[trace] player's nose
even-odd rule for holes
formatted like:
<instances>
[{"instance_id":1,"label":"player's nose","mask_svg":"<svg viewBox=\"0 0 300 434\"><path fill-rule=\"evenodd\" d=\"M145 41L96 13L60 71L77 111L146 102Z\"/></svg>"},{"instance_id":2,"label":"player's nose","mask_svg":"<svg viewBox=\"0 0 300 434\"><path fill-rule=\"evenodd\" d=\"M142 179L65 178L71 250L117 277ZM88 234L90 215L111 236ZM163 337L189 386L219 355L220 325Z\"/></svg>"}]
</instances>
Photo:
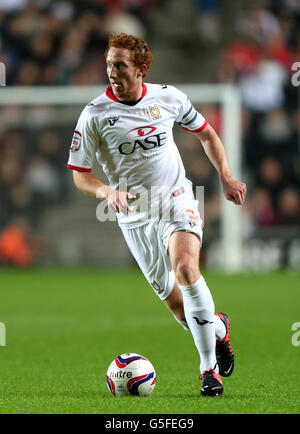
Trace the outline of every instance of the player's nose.
<instances>
[{"instance_id":1,"label":"player's nose","mask_svg":"<svg viewBox=\"0 0 300 434\"><path fill-rule=\"evenodd\" d=\"M116 78L117 76L117 68L113 66L112 66L109 72L109 77L112 78Z\"/></svg>"}]
</instances>

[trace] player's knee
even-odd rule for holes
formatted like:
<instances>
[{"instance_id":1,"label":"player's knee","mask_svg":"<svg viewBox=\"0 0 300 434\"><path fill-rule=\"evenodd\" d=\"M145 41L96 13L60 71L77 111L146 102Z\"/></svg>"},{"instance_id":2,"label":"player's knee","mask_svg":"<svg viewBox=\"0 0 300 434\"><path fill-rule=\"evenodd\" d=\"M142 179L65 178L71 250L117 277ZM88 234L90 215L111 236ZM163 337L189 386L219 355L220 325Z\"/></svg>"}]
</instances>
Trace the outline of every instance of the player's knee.
<instances>
[{"instance_id":1,"label":"player's knee","mask_svg":"<svg viewBox=\"0 0 300 434\"><path fill-rule=\"evenodd\" d=\"M199 275L199 271L198 267L194 264L193 259L188 256L179 260L177 263L174 271L179 284L184 285L190 285L192 284L198 279Z\"/></svg>"}]
</instances>

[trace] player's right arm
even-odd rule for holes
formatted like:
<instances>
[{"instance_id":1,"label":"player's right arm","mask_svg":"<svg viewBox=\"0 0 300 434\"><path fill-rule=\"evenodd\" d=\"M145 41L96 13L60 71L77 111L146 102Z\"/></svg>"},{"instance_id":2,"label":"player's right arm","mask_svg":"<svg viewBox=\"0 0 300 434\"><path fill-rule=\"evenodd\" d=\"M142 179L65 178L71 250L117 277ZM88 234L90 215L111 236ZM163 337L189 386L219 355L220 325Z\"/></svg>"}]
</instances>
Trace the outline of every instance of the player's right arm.
<instances>
[{"instance_id":1,"label":"player's right arm","mask_svg":"<svg viewBox=\"0 0 300 434\"><path fill-rule=\"evenodd\" d=\"M107 200L109 207L115 212L122 212L127 215L131 210L127 201L136 197L126 192L119 192L112 187L103 183L95 176L91 173L93 160L99 143L99 138L94 121L89 112L90 109L88 105L83 111L78 121L73 137L70 149L69 159L67 167L73 170L73 178L75 186L81 191L86 194L101 200Z\"/></svg>"},{"instance_id":2,"label":"player's right arm","mask_svg":"<svg viewBox=\"0 0 300 434\"><path fill-rule=\"evenodd\" d=\"M121 212L127 215L131 211L131 207L129 206L127 201L135 198L136 197L127 192L120 192L112 187L103 183L96 177L90 173L73 170L73 177L74 183L77 188L84 193L101 200L107 200L109 207L115 212Z\"/></svg>"}]
</instances>

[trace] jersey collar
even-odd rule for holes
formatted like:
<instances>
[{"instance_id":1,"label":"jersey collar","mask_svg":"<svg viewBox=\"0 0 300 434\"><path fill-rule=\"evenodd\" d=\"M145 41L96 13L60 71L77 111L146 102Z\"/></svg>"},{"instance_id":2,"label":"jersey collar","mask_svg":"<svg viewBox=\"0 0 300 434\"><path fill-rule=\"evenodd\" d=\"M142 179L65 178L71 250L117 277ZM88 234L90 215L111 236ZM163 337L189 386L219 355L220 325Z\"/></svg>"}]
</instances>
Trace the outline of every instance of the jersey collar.
<instances>
[{"instance_id":1,"label":"jersey collar","mask_svg":"<svg viewBox=\"0 0 300 434\"><path fill-rule=\"evenodd\" d=\"M113 93L112 88L110 85L106 90L106 96L112 100L119 103L122 103L122 101L120 101L115 97ZM143 87L143 91L142 94L141 99L143 99L147 92L147 87L145 83L142 83Z\"/></svg>"}]
</instances>

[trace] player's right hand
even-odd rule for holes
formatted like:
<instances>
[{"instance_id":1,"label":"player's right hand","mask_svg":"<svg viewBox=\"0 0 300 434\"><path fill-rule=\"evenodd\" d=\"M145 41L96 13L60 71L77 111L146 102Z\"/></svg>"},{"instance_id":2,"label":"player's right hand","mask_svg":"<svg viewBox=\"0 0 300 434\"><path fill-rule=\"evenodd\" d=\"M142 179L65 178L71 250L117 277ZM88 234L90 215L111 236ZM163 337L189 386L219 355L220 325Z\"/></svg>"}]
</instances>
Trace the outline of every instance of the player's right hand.
<instances>
[{"instance_id":1,"label":"player's right hand","mask_svg":"<svg viewBox=\"0 0 300 434\"><path fill-rule=\"evenodd\" d=\"M136 198L136 196L128 192L124 192L116 190L109 186L102 186L97 191L96 197L101 200L107 200L109 206L114 212L118 213L122 212L123 214L128 215L128 213L132 211L132 208L129 206L128 201Z\"/></svg>"}]
</instances>

